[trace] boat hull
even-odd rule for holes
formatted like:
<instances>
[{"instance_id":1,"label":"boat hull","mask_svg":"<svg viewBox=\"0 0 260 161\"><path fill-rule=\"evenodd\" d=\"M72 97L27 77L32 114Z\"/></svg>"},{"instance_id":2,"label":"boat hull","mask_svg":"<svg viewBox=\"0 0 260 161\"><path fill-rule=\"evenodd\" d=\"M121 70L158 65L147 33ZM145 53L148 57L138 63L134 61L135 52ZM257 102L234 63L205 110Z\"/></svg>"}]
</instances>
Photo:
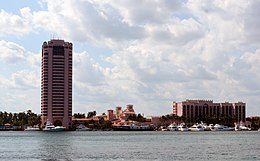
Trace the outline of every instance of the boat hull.
<instances>
[{"instance_id":1,"label":"boat hull","mask_svg":"<svg viewBox=\"0 0 260 161\"><path fill-rule=\"evenodd\" d=\"M212 131L234 131L236 129L234 128L216 128L212 129Z\"/></svg>"},{"instance_id":2,"label":"boat hull","mask_svg":"<svg viewBox=\"0 0 260 161\"><path fill-rule=\"evenodd\" d=\"M51 128L43 129L43 131L50 132L60 132L65 130L65 128L63 127L54 127L56 128Z\"/></svg>"},{"instance_id":3,"label":"boat hull","mask_svg":"<svg viewBox=\"0 0 260 161\"><path fill-rule=\"evenodd\" d=\"M178 131L189 131L189 129L187 128L179 128Z\"/></svg>"},{"instance_id":4,"label":"boat hull","mask_svg":"<svg viewBox=\"0 0 260 161\"><path fill-rule=\"evenodd\" d=\"M115 126L111 128L113 129L111 130L116 131L154 131L154 129L152 128L133 128L121 126Z\"/></svg>"},{"instance_id":5,"label":"boat hull","mask_svg":"<svg viewBox=\"0 0 260 161\"><path fill-rule=\"evenodd\" d=\"M204 129L202 128L189 128L190 131L204 131Z\"/></svg>"},{"instance_id":6,"label":"boat hull","mask_svg":"<svg viewBox=\"0 0 260 161\"><path fill-rule=\"evenodd\" d=\"M23 131L40 131L40 129L38 128L28 128Z\"/></svg>"},{"instance_id":7,"label":"boat hull","mask_svg":"<svg viewBox=\"0 0 260 161\"><path fill-rule=\"evenodd\" d=\"M49 132L61 132L65 130L63 129L50 129L48 130L44 130L42 131Z\"/></svg>"},{"instance_id":8,"label":"boat hull","mask_svg":"<svg viewBox=\"0 0 260 161\"><path fill-rule=\"evenodd\" d=\"M76 129L76 131L92 131L92 129L88 128L79 128L81 129Z\"/></svg>"}]
</instances>

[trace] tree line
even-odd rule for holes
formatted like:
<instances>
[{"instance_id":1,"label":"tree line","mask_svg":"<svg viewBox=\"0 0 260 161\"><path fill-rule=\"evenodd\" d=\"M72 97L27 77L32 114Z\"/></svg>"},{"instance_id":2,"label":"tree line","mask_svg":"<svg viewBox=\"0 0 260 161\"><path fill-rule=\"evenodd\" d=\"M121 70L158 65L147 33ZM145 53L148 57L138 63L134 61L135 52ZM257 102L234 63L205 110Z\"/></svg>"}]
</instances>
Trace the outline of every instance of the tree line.
<instances>
[{"instance_id":1,"label":"tree line","mask_svg":"<svg viewBox=\"0 0 260 161\"><path fill-rule=\"evenodd\" d=\"M41 124L41 115L35 113L31 111L33 110L28 110L26 111L17 113L7 112L6 111L2 112L0 110L0 126L4 126L6 124L10 124L13 126L17 126L23 129L24 127L29 126L31 127L36 126L40 126ZM187 123L194 122L198 122L202 121L208 124L223 124L230 125L232 126L236 120L236 118L231 117L219 116L205 117L201 116L199 117L195 120L188 120L190 119L183 116L180 116L182 117L172 114L168 114L166 115L162 115L160 119L161 125L167 125L173 122L179 123L183 122L189 124ZM102 118L97 121L96 121L92 119L90 121L80 122L74 121L73 124L75 125L81 123L82 123L87 126L99 129L104 129L111 128L112 124L112 122ZM74 118L93 118L97 114L96 111L91 111L87 113L87 117L86 117L84 113L74 113ZM136 115L130 115L125 119L128 120L141 122L145 122L147 120L140 114ZM251 121L252 123L252 128L255 129L260 128L260 118L247 118L247 121Z\"/></svg>"},{"instance_id":2,"label":"tree line","mask_svg":"<svg viewBox=\"0 0 260 161\"><path fill-rule=\"evenodd\" d=\"M137 114L134 114L127 116L126 120L136 121L141 122L145 122L146 120L141 114L135 115Z\"/></svg>"},{"instance_id":3,"label":"tree line","mask_svg":"<svg viewBox=\"0 0 260 161\"><path fill-rule=\"evenodd\" d=\"M30 127L36 126L41 124L41 119L40 115L36 115L38 114L32 112L31 110L27 110L26 112L22 112L16 113L9 112L9 113L5 111L3 112L0 111L0 126L4 126L6 124L11 124L13 126L21 126L19 127L24 128L24 126L32 126Z\"/></svg>"},{"instance_id":4,"label":"tree line","mask_svg":"<svg viewBox=\"0 0 260 161\"><path fill-rule=\"evenodd\" d=\"M74 113L73 117L76 118L86 118L85 113ZM95 116L96 116L97 112L96 114L96 111L91 111L87 113L87 118L91 118Z\"/></svg>"}]
</instances>

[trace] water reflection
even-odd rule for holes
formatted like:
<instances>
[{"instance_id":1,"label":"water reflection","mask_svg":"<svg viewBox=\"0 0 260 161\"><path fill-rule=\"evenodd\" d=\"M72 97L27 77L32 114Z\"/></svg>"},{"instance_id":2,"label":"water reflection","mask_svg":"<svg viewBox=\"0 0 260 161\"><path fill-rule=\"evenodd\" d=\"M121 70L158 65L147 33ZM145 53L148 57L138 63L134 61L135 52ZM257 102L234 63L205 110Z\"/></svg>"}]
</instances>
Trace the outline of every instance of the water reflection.
<instances>
[{"instance_id":1,"label":"water reflection","mask_svg":"<svg viewBox=\"0 0 260 161\"><path fill-rule=\"evenodd\" d=\"M43 132L43 134L39 136L42 138L39 138L39 146L40 156L41 160L46 161L56 161L62 159L62 160L71 161L73 147L71 147L72 143L71 144L71 139L66 136L65 132Z\"/></svg>"},{"instance_id":2,"label":"water reflection","mask_svg":"<svg viewBox=\"0 0 260 161\"><path fill-rule=\"evenodd\" d=\"M113 160L120 161L125 160L130 161L143 160L141 161L158 160L216 160L260 160L259 152L260 148L260 137L259 132L235 132L204 132L200 133L156 132L100 132L62 132L61 133L35 132L30 133L24 132L0 132L0 156L0 160L13 160L26 160L33 161L37 160L48 161L87 161L85 160L94 161Z\"/></svg>"}]
</instances>

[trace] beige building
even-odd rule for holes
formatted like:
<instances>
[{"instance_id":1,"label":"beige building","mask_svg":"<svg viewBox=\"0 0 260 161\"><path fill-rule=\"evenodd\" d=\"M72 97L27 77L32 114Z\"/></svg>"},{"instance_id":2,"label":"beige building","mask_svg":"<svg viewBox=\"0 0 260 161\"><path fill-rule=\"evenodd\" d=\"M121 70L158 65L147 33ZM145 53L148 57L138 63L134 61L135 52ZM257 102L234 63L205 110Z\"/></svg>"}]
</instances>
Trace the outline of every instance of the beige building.
<instances>
[{"instance_id":1,"label":"beige building","mask_svg":"<svg viewBox=\"0 0 260 161\"><path fill-rule=\"evenodd\" d=\"M127 105L125 110L122 110L122 107L118 106L116 107L115 111L111 109L109 111L108 109L107 117L108 115L108 120L112 121L113 120L117 119L121 120L119 119L124 119L130 115L134 115L136 114L134 110L133 105L129 104L130 105Z\"/></svg>"},{"instance_id":2,"label":"beige building","mask_svg":"<svg viewBox=\"0 0 260 161\"><path fill-rule=\"evenodd\" d=\"M187 121L191 123L195 122L199 119L197 118L206 117L230 117L235 119L235 122L241 122L239 121L245 122L246 114L246 104L242 102L232 103L228 102L222 103L214 103L213 100L185 100L187 101L177 102L173 102L173 114L178 115L176 116L181 116L185 117Z\"/></svg>"}]
</instances>

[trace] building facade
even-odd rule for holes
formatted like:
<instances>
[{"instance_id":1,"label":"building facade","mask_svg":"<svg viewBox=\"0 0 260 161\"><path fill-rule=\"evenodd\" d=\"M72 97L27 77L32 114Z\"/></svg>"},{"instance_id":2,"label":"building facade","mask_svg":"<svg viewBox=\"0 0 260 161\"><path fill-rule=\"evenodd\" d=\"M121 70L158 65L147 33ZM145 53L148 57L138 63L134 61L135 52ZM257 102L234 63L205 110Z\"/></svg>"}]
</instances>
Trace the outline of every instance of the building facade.
<instances>
[{"instance_id":1,"label":"building facade","mask_svg":"<svg viewBox=\"0 0 260 161\"><path fill-rule=\"evenodd\" d=\"M51 122L56 126L61 125L68 129L71 127L72 111L72 50L73 46L72 43L66 42L63 40L52 39L52 40L43 43L42 48L41 86L41 116L42 126L45 126L47 120Z\"/></svg>"},{"instance_id":2,"label":"building facade","mask_svg":"<svg viewBox=\"0 0 260 161\"><path fill-rule=\"evenodd\" d=\"M128 116L132 115L136 115L136 113L135 113L133 105L129 104L127 106L126 104L126 109L124 110L122 110L122 107L118 106L115 108L115 111L111 109L109 109L107 113L108 119L108 120L112 121L113 120L123 120L127 118Z\"/></svg>"},{"instance_id":3,"label":"building facade","mask_svg":"<svg viewBox=\"0 0 260 161\"><path fill-rule=\"evenodd\" d=\"M185 100L187 101L177 102L173 102L173 114L174 114L178 116L183 116L188 122L192 123L197 122L199 118L212 117L218 117L216 118L224 117L228 117L234 119L235 122L245 122L246 116L246 104L242 102L232 103L227 102L223 103L215 103L211 100Z\"/></svg>"}]
</instances>

